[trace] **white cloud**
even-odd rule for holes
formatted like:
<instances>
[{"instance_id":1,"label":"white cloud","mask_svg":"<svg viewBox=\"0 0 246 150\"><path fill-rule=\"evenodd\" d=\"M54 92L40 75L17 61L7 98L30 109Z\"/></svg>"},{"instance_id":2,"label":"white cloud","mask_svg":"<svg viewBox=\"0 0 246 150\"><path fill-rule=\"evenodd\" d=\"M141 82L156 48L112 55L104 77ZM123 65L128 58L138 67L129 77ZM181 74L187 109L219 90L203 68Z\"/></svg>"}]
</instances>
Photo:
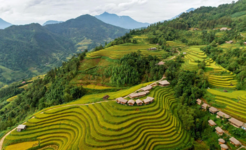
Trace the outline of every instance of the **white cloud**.
<instances>
[{"instance_id":1,"label":"white cloud","mask_svg":"<svg viewBox=\"0 0 246 150\"><path fill-rule=\"evenodd\" d=\"M110 13L115 13L119 15L127 15L138 21L151 23L164 20L169 19L185 11L190 8L197 8L201 6L217 6L224 3L231 3L232 0L171 0L20 0L0 0L0 18L14 24L25 24L35 22L37 22L41 24L48 20L57 20L64 21L85 14L97 15L102 13L106 11Z\"/></svg>"}]
</instances>

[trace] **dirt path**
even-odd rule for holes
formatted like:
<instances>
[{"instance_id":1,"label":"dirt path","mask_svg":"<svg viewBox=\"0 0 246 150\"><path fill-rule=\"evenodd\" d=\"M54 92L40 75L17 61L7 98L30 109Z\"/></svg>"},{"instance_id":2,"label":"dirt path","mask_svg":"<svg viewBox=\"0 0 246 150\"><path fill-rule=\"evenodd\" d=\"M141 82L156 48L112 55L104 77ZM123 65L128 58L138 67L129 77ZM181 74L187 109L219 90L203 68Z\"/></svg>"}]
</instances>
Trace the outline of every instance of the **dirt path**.
<instances>
[{"instance_id":1,"label":"dirt path","mask_svg":"<svg viewBox=\"0 0 246 150\"><path fill-rule=\"evenodd\" d=\"M4 140L10 133L16 129L15 127L14 129L9 132L1 139L0 144L0 150L2 150L2 148Z\"/></svg>"}]
</instances>

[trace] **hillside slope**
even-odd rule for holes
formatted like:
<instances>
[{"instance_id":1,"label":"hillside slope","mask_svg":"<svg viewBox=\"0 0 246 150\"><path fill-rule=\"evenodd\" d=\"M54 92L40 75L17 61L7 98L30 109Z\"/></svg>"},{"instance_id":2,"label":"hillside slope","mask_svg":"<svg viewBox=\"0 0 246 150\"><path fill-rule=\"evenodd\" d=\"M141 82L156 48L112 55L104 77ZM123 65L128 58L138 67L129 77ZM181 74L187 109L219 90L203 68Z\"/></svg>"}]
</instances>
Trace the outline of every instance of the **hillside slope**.
<instances>
[{"instance_id":1,"label":"hillside slope","mask_svg":"<svg viewBox=\"0 0 246 150\"><path fill-rule=\"evenodd\" d=\"M62 61L65 61L67 57L76 52L73 43L69 40L58 36L48 31L38 24L32 24L28 25L18 26L13 26L6 29L0 31L0 72L1 74L0 81L6 84L36 75L45 73L53 67L61 65Z\"/></svg>"}]
</instances>

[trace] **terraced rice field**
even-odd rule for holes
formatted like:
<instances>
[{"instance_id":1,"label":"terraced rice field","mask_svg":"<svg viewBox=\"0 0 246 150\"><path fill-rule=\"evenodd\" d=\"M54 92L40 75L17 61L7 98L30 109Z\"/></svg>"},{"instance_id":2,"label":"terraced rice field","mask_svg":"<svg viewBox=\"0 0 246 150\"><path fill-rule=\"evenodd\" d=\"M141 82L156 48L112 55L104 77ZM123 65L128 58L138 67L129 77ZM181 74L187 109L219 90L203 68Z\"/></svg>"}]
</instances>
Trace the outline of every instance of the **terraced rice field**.
<instances>
[{"instance_id":1,"label":"terraced rice field","mask_svg":"<svg viewBox=\"0 0 246 150\"><path fill-rule=\"evenodd\" d=\"M189 134L184 130L183 130L175 112L176 102L171 88L163 87L157 87L149 94L156 99L153 104L141 106L131 106L133 107L118 104L114 101L105 102L82 106L57 107L57 109L46 110L43 114L39 113L35 118L30 119L27 123L27 130L22 132L12 132L5 140L5 145L6 145L23 140L28 141L37 139L40 143L41 148L50 145L57 145L61 149L132 149L170 149L182 147L185 147L190 140ZM120 93L115 92L117 96Z\"/></svg>"},{"instance_id":2,"label":"terraced rice field","mask_svg":"<svg viewBox=\"0 0 246 150\"><path fill-rule=\"evenodd\" d=\"M215 95L215 101L217 104L221 104L226 106L227 107L223 108L223 112L227 113L233 116L234 117L244 121L245 123L246 121L246 91L236 91L229 93L221 92L216 90L210 89L207 90L207 91L212 94Z\"/></svg>"},{"instance_id":3,"label":"terraced rice field","mask_svg":"<svg viewBox=\"0 0 246 150\"><path fill-rule=\"evenodd\" d=\"M193 70L197 70L198 68L198 61L205 61L207 69L208 68L210 68L214 71L210 71L205 74L208 76L208 80L210 84L216 87L227 88L235 88L237 83L237 82L235 79L235 75L221 66L215 63L211 58L209 59L205 53L201 51L199 47L193 46L194 47L190 47L187 51L186 49L187 54L185 56L185 62L183 66L182 65L183 69L192 71ZM221 74L222 72L227 73L222 75Z\"/></svg>"},{"instance_id":4,"label":"terraced rice field","mask_svg":"<svg viewBox=\"0 0 246 150\"><path fill-rule=\"evenodd\" d=\"M157 45L151 44L131 44L127 43L129 44L124 44L112 46L102 50L88 53L87 56L87 58L95 58L105 56L103 57L108 57L112 59L119 59L123 56L132 52L138 52L139 49L143 55L149 55L156 56L160 58L162 58L163 54L167 53L163 50L158 50L154 51L146 50L152 47L158 47Z\"/></svg>"}]
</instances>

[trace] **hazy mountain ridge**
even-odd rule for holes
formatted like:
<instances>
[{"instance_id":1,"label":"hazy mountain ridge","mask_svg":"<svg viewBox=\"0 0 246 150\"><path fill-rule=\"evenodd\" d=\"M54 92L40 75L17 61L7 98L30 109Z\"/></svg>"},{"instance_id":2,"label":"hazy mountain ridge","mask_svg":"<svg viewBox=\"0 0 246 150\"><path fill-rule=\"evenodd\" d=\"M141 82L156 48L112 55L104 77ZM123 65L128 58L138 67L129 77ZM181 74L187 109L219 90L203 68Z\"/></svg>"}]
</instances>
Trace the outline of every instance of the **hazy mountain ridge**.
<instances>
[{"instance_id":1,"label":"hazy mountain ridge","mask_svg":"<svg viewBox=\"0 0 246 150\"><path fill-rule=\"evenodd\" d=\"M50 24L56 24L64 22L63 21L49 20L47 21L42 25L44 26Z\"/></svg>"},{"instance_id":2,"label":"hazy mountain ridge","mask_svg":"<svg viewBox=\"0 0 246 150\"><path fill-rule=\"evenodd\" d=\"M0 18L0 29L4 29L12 25L12 24L7 22Z\"/></svg>"},{"instance_id":3,"label":"hazy mountain ridge","mask_svg":"<svg viewBox=\"0 0 246 150\"><path fill-rule=\"evenodd\" d=\"M102 21L106 23L111 24L115 26L117 26L128 29L134 29L139 28L146 27L150 25L149 23L142 23L135 20L128 16L119 16L115 14L110 14L106 12L103 13L103 14L95 16L97 18Z\"/></svg>"}]
</instances>

